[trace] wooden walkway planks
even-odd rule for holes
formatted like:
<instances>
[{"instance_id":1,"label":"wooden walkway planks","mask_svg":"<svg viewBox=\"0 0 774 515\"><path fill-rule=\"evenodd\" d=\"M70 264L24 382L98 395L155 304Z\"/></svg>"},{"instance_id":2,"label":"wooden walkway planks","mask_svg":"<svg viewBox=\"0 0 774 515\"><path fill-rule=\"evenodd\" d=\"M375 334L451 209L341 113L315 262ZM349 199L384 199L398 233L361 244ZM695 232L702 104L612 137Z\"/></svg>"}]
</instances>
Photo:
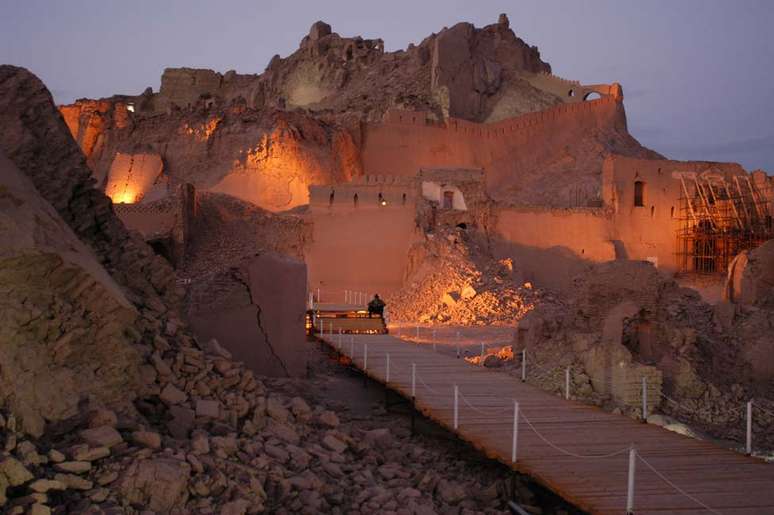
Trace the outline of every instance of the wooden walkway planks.
<instances>
[{"instance_id":1,"label":"wooden walkway planks","mask_svg":"<svg viewBox=\"0 0 774 515\"><path fill-rule=\"evenodd\" d=\"M434 352L426 346L409 344L387 335L343 335L326 335L322 338L327 344L353 360L354 365L379 382L386 383L388 353L390 364L388 387L411 399L412 391L412 363L416 365L415 407L426 416L453 431L454 411L453 393L455 383L460 391L457 434L488 456L534 478L578 507L591 513L625 514L628 470L628 448L633 444L639 456L636 466L634 506L637 514L664 514L719 513L733 515L774 515L774 465L715 446L574 401L568 401L523 383L515 377L473 366L462 360ZM518 458L515 464L511 463L514 399L519 402ZM367 364L363 354L367 347Z\"/></svg>"}]
</instances>

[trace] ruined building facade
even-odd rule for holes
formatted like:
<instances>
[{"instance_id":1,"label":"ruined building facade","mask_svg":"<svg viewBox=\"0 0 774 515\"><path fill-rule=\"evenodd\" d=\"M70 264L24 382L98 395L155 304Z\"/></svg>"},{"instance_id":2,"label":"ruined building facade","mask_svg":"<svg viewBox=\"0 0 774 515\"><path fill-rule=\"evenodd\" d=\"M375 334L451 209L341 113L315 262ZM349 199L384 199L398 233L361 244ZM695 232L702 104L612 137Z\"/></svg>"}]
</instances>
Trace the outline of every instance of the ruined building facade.
<instances>
[{"instance_id":1,"label":"ruined building facade","mask_svg":"<svg viewBox=\"0 0 774 515\"><path fill-rule=\"evenodd\" d=\"M61 106L63 117L87 158L97 181L117 204L155 202L182 184L193 184L198 191L225 192L276 213L310 205L304 219L313 226L313 236L304 249L311 285L343 289L361 287L390 291L401 287L408 246L437 222L470 224L487 233L497 254L517 260L525 276L561 288L587 263L618 259L648 260L664 271L723 274L735 255L772 237L773 179L761 171L749 173L736 163L674 162L640 145L627 131L623 89L618 83L585 85L554 76L537 51L515 36L505 16L498 23L479 29L462 22L400 52L384 52L382 41L340 37L322 22L314 24L296 52L285 58L274 57L263 74L245 75L182 68L164 70L160 91ZM469 202L454 180L427 180L439 170L470 170L463 184L475 185L477 201ZM457 189L444 191L441 182ZM133 210L119 206L119 214Z\"/></svg>"}]
</instances>

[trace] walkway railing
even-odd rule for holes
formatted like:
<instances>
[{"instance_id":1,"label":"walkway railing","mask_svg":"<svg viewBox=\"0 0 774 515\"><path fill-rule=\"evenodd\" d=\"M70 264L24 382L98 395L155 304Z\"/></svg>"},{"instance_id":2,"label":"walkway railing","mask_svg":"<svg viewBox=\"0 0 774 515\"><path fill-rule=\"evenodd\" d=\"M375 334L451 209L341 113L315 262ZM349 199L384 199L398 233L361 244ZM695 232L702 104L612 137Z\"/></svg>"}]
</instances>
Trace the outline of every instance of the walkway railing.
<instances>
[{"instance_id":1,"label":"walkway railing","mask_svg":"<svg viewBox=\"0 0 774 515\"><path fill-rule=\"evenodd\" d=\"M410 378L410 395L412 403L416 406L417 386L421 387L432 399L434 409L450 409L452 413L451 429L457 431L466 422L465 409L491 419L500 419L511 427L511 463L516 464L519 458L520 427L522 423L542 442L562 455L579 460L603 460L629 454L627 475L626 514L635 514L634 494L636 487L636 463L641 463L667 485L705 511L715 514L721 513L700 499L700 494L688 492L665 473L657 469L642 452L632 445L601 454L585 454L572 451L552 441L536 427L526 409L520 405L518 397L510 399L477 397L472 399L455 383L447 390L434 387L425 380L416 362L401 364L392 359L389 352L376 352L364 341L355 341L354 337L345 338L342 334L335 335L328 333L329 342L339 353L348 357L368 375L375 376L387 386L397 386L396 377L404 379ZM746 404L747 420L747 453L751 454L752 446L751 437L752 401ZM527 378L526 348L519 352L522 356L522 381ZM566 368L565 398L569 398L571 368ZM384 366L383 374L372 373L374 359ZM647 419L647 399L643 400L643 418ZM681 405L672 399L662 394L666 401ZM773 415L768 409L758 406L761 410ZM534 362L530 366L538 366Z\"/></svg>"}]
</instances>

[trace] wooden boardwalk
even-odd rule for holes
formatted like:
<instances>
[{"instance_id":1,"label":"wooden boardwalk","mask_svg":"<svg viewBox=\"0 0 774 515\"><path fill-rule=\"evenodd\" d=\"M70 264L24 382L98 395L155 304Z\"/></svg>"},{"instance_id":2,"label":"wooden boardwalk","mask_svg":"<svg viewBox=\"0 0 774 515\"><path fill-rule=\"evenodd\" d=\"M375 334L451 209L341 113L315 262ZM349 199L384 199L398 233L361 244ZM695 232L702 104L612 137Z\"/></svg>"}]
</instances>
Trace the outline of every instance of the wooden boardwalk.
<instances>
[{"instance_id":1,"label":"wooden boardwalk","mask_svg":"<svg viewBox=\"0 0 774 515\"><path fill-rule=\"evenodd\" d=\"M325 334L322 340L353 360L354 365L369 376L410 399L412 391L412 363L415 367L415 404L418 411L456 433L489 457L532 477L580 509L596 514L622 514L626 513L629 449L632 445L637 452L634 495L634 514L689 514L709 513L735 515L774 515L774 465L721 448L713 444L693 439L577 402L563 399L523 383L515 377L470 365L463 360L437 353L427 346L409 344L388 335L343 335L339 347L339 336ZM514 400L519 402L519 416L516 463L511 462ZM454 385L459 386L458 429L453 429L454 404ZM386 374L389 354L389 380ZM367 363L363 358L367 347Z\"/></svg>"}]
</instances>

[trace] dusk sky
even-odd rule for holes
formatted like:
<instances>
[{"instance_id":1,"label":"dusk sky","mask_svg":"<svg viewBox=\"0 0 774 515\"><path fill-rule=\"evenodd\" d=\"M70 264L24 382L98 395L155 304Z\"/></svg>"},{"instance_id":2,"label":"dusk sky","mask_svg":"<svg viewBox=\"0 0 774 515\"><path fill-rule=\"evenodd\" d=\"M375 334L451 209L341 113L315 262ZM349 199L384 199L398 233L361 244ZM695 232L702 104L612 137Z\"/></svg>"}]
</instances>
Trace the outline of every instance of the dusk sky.
<instances>
[{"instance_id":1,"label":"dusk sky","mask_svg":"<svg viewBox=\"0 0 774 515\"><path fill-rule=\"evenodd\" d=\"M186 1L182 0L86 1L3 0L0 6L0 62L24 66L42 78L60 104L82 97L105 97L116 93L139 94L149 85L157 92L163 68L186 66L260 74L274 54L285 56L295 50L313 22L322 18L340 35L383 39L387 50L400 49L461 20L480 26L496 22L499 13L506 12L517 35L538 49L557 75L585 83L620 82L623 86L630 131L645 145L671 158L735 161L750 169L762 168L774 172L774 0L647 0L574 1L570 0L491 1L391 0L386 2L356 1Z\"/></svg>"}]
</instances>

